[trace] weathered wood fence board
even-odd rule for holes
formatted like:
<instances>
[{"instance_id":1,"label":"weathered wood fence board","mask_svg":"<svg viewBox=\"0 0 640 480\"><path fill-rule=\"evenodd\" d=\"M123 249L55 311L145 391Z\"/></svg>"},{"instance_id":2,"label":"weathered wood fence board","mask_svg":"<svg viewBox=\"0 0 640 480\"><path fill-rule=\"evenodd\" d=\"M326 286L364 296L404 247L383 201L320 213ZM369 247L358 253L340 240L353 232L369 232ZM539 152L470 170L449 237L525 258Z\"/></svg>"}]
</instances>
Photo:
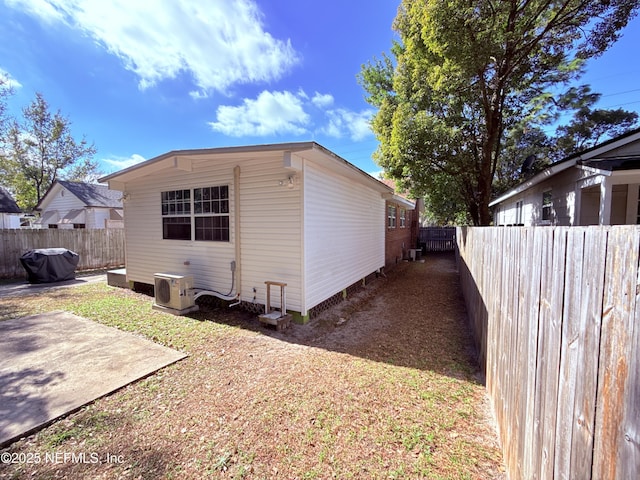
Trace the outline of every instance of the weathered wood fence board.
<instances>
[{"instance_id":1,"label":"weathered wood fence board","mask_svg":"<svg viewBox=\"0 0 640 480\"><path fill-rule=\"evenodd\" d=\"M611 227L517 227L459 228L457 234L459 272L470 322L475 334L481 363L486 370L487 388L499 427L507 470L511 479L640 479L640 226L616 226Z\"/></svg>"},{"instance_id":2,"label":"weathered wood fence board","mask_svg":"<svg viewBox=\"0 0 640 480\"><path fill-rule=\"evenodd\" d=\"M20 277L25 275L25 271L19 261L20 257L29 250L44 248L65 248L79 254L79 261L78 270L104 268L125 265L125 255L124 229L0 229L0 245L2 249L0 256L0 278Z\"/></svg>"},{"instance_id":3,"label":"weathered wood fence board","mask_svg":"<svg viewBox=\"0 0 640 480\"><path fill-rule=\"evenodd\" d=\"M456 227L420 227L419 232L418 243L428 252L434 252L455 251L456 247L455 237L456 233Z\"/></svg>"}]
</instances>

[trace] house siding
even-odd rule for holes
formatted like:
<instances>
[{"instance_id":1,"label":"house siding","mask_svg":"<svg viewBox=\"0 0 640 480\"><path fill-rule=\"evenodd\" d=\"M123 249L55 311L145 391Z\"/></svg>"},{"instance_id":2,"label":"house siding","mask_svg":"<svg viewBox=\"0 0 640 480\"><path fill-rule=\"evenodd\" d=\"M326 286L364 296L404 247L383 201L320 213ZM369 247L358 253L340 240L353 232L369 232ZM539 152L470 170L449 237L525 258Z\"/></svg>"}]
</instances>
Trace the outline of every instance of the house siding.
<instances>
[{"instance_id":1,"label":"house siding","mask_svg":"<svg viewBox=\"0 0 640 480\"><path fill-rule=\"evenodd\" d=\"M384 266L385 232L384 214L385 210L385 202L380 193L373 190L344 176L339 175L324 168L316 162L306 161L304 165L304 285L306 300L304 313L321 302Z\"/></svg>"},{"instance_id":2,"label":"house siding","mask_svg":"<svg viewBox=\"0 0 640 480\"><path fill-rule=\"evenodd\" d=\"M57 190L45 208L43 208L42 214L49 211L57 211L60 217L61 218L71 210L76 209L84 209L85 207L81 200L62 187L58 185ZM72 229L74 224L59 224L58 228L67 228ZM44 223L43 228L48 228L48 225ZM90 214L87 212L86 217Z\"/></svg>"},{"instance_id":3,"label":"house siding","mask_svg":"<svg viewBox=\"0 0 640 480\"><path fill-rule=\"evenodd\" d=\"M499 225L517 225L517 203L522 201L522 225L527 226L545 224L542 220L542 199L545 191L551 191L553 204L551 220L546 223L561 226L568 226L575 223L575 187L578 177L575 170L568 170L517 195L500 205L499 211L494 224Z\"/></svg>"},{"instance_id":4,"label":"house siding","mask_svg":"<svg viewBox=\"0 0 640 480\"><path fill-rule=\"evenodd\" d=\"M242 301L254 302L253 287L256 289L255 302L264 305L266 292L264 282L268 280L288 282L287 293L288 309L301 309L300 268L300 189L289 189L278 184L289 175L282 166L282 156L275 156L270 158L250 159L209 159L205 157L193 160L191 173L172 169L128 183L126 188L130 198L125 204L124 218L127 235L127 276L129 281L152 284L154 273L163 272L193 275L195 288L214 290L227 294L230 290L232 279L231 262L235 260L235 244L237 237L235 217L234 167L240 166L240 197L241 259L236 264L240 271ZM230 242L216 242L169 240L162 239L162 227L160 197L162 191L212 186L229 185Z\"/></svg>"},{"instance_id":5,"label":"house siding","mask_svg":"<svg viewBox=\"0 0 640 480\"><path fill-rule=\"evenodd\" d=\"M603 143L549 167L504 195L492 204L495 214L494 225L509 225L521 223L526 226L533 225L548 225L567 226L603 224L607 225L634 224L639 222L638 209L638 185L640 181L640 169L638 165L640 158L640 128L629 133ZM542 220L542 193L547 190L551 190L553 198L552 217L548 220ZM524 204L522 222L517 221L517 202Z\"/></svg>"},{"instance_id":6,"label":"house siding","mask_svg":"<svg viewBox=\"0 0 640 480\"><path fill-rule=\"evenodd\" d=\"M106 221L110 219L110 208L91 208L87 210L87 228L106 228Z\"/></svg>"},{"instance_id":7,"label":"house siding","mask_svg":"<svg viewBox=\"0 0 640 480\"><path fill-rule=\"evenodd\" d=\"M284 169L282 155L277 155L270 158L263 157L245 162L241 166L240 196L241 216L242 297L246 301L253 302L255 288L256 303L266 304L266 281L286 282L286 300L288 309L298 311L303 310L301 228L302 218L300 178L295 178L293 188L288 188L288 177L294 173ZM274 291L272 295L272 305L280 307L279 291Z\"/></svg>"},{"instance_id":8,"label":"house siding","mask_svg":"<svg viewBox=\"0 0 640 480\"><path fill-rule=\"evenodd\" d=\"M230 184L230 211L234 210L233 197L233 166L224 166L213 172L207 169L194 167L193 173L170 169L155 175L141 178L127 184L128 199L124 205L124 220L126 232L126 256L127 280L153 285L155 273L163 272L194 276L194 287L228 292L231 284L230 262L234 259L234 233L233 217L230 218L231 242L199 242L188 240L166 240L162 238L161 192L182 189L188 189L216 185Z\"/></svg>"},{"instance_id":9,"label":"house siding","mask_svg":"<svg viewBox=\"0 0 640 480\"><path fill-rule=\"evenodd\" d=\"M0 229L16 229L20 228L20 222L21 214L8 213L0 212Z\"/></svg>"}]
</instances>

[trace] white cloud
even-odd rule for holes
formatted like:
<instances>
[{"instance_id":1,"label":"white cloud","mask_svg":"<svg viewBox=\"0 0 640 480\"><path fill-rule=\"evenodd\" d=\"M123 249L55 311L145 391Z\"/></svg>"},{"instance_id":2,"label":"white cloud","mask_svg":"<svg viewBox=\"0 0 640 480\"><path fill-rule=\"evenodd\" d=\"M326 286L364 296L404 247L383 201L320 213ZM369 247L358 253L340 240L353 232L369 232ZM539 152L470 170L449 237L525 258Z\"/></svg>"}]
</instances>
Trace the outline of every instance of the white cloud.
<instances>
[{"instance_id":1,"label":"white cloud","mask_svg":"<svg viewBox=\"0 0 640 480\"><path fill-rule=\"evenodd\" d=\"M10 73L0 67L0 88L18 89L22 87L22 86L16 79L12 77Z\"/></svg>"},{"instance_id":2,"label":"white cloud","mask_svg":"<svg viewBox=\"0 0 640 480\"><path fill-rule=\"evenodd\" d=\"M311 100L314 105L319 108L325 108L330 106L333 104L334 100L333 96L329 94L321 94L316 92Z\"/></svg>"},{"instance_id":3,"label":"white cloud","mask_svg":"<svg viewBox=\"0 0 640 480\"><path fill-rule=\"evenodd\" d=\"M105 159L102 159L102 162L114 168L110 170L115 171L127 168L142 162L146 160L144 157L138 154L133 154L129 157L113 157Z\"/></svg>"},{"instance_id":4,"label":"white cloud","mask_svg":"<svg viewBox=\"0 0 640 480\"><path fill-rule=\"evenodd\" d=\"M349 137L353 141L360 141L373 135L369 123L374 111L366 110L358 112L342 108L328 110L325 108L334 104L334 96L317 92L311 98L300 88L295 94L289 91L264 91L254 99L245 99L238 106L222 105L217 108L215 121L209 122L209 126L215 131L234 137L251 136L265 136L281 134L299 135L318 132L337 138ZM314 107L321 110L320 117L315 119L307 112L317 112ZM325 126L320 126L322 122L326 122Z\"/></svg>"},{"instance_id":5,"label":"white cloud","mask_svg":"<svg viewBox=\"0 0 640 480\"><path fill-rule=\"evenodd\" d=\"M235 137L248 136L265 136L277 134L286 134L301 135L307 132L306 126L310 120L310 116L305 112L303 103L304 93L297 95L287 91L277 92L262 91L256 99L244 99L242 105L236 106L219 106L216 112L216 121L208 123L213 130Z\"/></svg>"},{"instance_id":6,"label":"white cloud","mask_svg":"<svg viewBox=\"0 0 640 480\"><path fill-rule=\"evenodd\" d=\"M147 88L161 80L174 78L183 72L191 75L198 91L190 93L194 98L205 97L209 91L226 92L233 84L267 82L279 78L300 60L289 40L277 39L263 29L262 14L254 0L155 0L151 2L124 0L6 0L9 5L35 16L48 23L63 22L71 28L79 29L122 60L126 68L139 76L141 88Z\"/></svg>"},{"instance_id":7,"label":"white cloud","mask_svg":"<svg viewBox=\"0 0 640 480\"><path fill-rule=\"evenodd\" d=\"M359 112L344 109L327 110L326 114L329 119L328 125L323 128L323 132L328 135L333 137L340 138L347 134L353 141L360 141L373 134L369 123L374 113L373 110L366 110Z\"/></svg>"}]
</instances>

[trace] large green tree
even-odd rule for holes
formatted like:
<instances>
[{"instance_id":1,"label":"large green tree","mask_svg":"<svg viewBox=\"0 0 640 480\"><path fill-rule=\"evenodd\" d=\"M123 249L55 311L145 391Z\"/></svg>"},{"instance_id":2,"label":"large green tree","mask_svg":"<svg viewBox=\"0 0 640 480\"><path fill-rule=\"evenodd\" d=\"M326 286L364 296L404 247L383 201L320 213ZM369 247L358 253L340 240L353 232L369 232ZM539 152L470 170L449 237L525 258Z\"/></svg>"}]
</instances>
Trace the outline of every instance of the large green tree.
<instances>
[{"instance_id":1,"label":"large green tree","mask_svg":"<svg viewBox=\"0 0 640 480\"><path fill-rule=\"evenodd\" d=\"M636 0L409 0L403 0L393 25L400 39L391 48L392 57L386 55L362 67L359 79L368 94L367 101L379 109L371 123L380 143L375 158L388 174L419 195L445 190L438 187L443 179L456 188L455 196L462 198L473 224L487 225L492 221L488 205L492 197L493 183L500 163L506 132L530 119L540 119L542 114L553 117L557 98L548 92L579 77L584 60L601 54L614 42L639 7Z\"/></svg>"},{"instance_id":2,"label":"large green tree","mask_svg":"<svg viewBox=\"0 0 640 480\"><path fill-rule=\"evenodd\" d=\"M26 209L33 208L41 199L56 179L85 180L97 175L97 162L92 158L96 151L94 144L89 144L85 138L78 141L72 135L70 121L59 112L52 114L47 103L42 94L37 93L33 102L23 110L23 122L14 119L10 124L5 139L5 158L0 167L0 177L12 190L19 205Z\"/></svg>"}]
</instances>

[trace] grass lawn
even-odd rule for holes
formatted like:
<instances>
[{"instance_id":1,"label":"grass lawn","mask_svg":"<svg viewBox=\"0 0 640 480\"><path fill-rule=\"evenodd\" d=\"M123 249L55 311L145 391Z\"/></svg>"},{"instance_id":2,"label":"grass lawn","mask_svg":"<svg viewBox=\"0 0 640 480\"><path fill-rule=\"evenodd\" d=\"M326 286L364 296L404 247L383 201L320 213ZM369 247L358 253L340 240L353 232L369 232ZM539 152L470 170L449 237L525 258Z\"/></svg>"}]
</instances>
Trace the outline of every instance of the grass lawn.
<instances>
[{"instance_id":1,"label":"grass lawn","mask_svg":"<svg viewBox=\"0 0 640 480\"><path fill-rule=\"evenodd\" d=\"M386 277L376 280L348 301L306 324L278 332L260 326L254 315L233 309L206 307L189 317L177 317L152 310L150 297L100 284L56 290L41 294L0 299L0 320L62 309L126 331L134 332L159 343L189 353L189 357L94 403L1 451L62 460L66 452L68 461L0 465L0 478L203 478L262 479L391 478L480 479L503 478L502 458L465 324L465 317L451 257L429 257L425 263L401 264Z\"/></svg>"}]
</instances>

